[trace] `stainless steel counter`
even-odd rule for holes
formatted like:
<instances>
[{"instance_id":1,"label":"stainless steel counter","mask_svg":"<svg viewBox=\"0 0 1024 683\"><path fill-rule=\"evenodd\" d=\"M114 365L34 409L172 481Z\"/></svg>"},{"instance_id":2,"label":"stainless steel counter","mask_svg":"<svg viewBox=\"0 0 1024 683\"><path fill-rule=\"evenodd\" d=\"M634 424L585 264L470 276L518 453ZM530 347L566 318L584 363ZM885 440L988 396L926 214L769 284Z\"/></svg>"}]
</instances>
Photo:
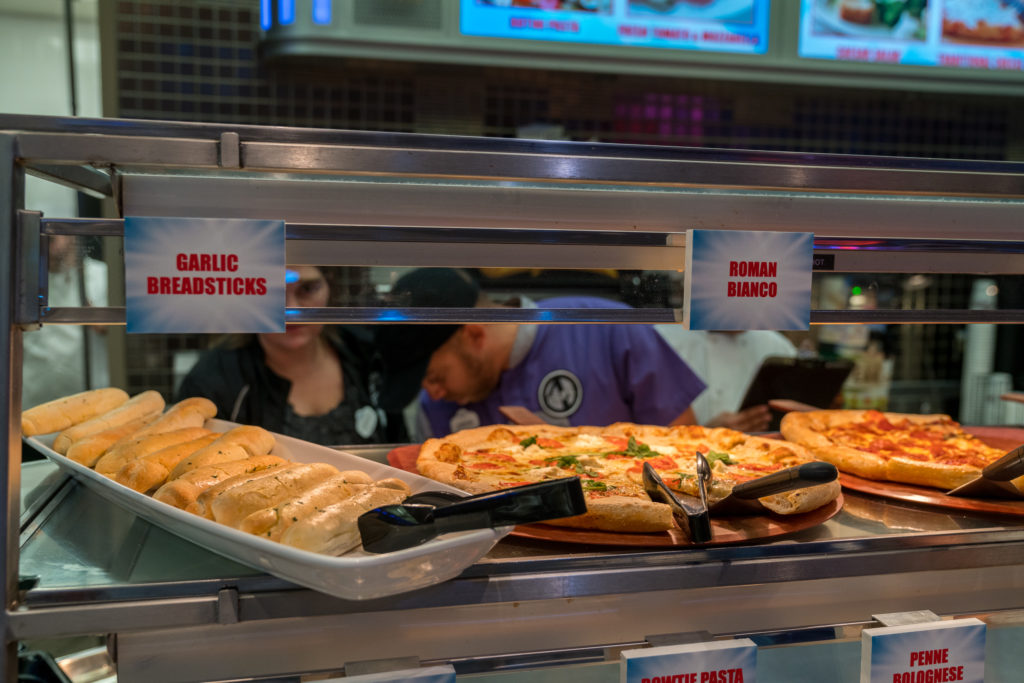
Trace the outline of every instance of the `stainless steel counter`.
<instances>
[{"instance_id":1,"label":"stainless steel counter","mask_svg":"<svg viewBox=\"0 0 1024 683\"><path fill-rule=\"evenodd\" d=\"M423 661L460 659L481 667L500 653L505 660L526 657L602 659L605 646L637 645L654 636L700 630L719 635L798 633L812 629L870 622L872 613L925 609L946 615L1024 610L1024 525L1021 520L960 514L896 503L847 492L845 508L822 525L762 543L697 549L647 550L562 544L509 536L459 577L440 585L384 599L356 603L318 594L215 555L133 516L59 474L51 463L38 461L23 465L23 489L27 505L21 541L21 575L39 577L9 621L16 639L113 633L122 659L118 669L143 676L142 666L185 648L196 652L194 670L198 677L265 675L287 662L282 671L325 671L349 661L395 656L395 646ZM240 638L267 655L228 665L216 652ZM379 460L385 451L368 449L361 453Z\"/></svg>"},{"instance_id":2,"label":"stainless steel counter","mask_svg":"<svg viewBox=\"0 0 1024 683\"><path fill-rule=\"evenodd\" d=\"M757 543L689 549L641 549L541 541L510 535L452 583L388 599L354 603L318 596L319 612L357 611L389 605L405 607L505 600L533 600L669 589L684 585L691 588L768 583L836 577L997 566L1024 562L1024 519L978 515L909 505L846 491L844 509L821 525ZM21 542L21 575L39 577L38 583L24 594L26 607L65 605L87 600L116 601L158 597L173 598L215 594L223 586L235 586L242 592L310 592L202 549L144 521L102 499L61 474L47 461L25 463L23 494L28 503ZM360 455L381 461L386 448L355 449Z\"/></svg>"}]
</instances>

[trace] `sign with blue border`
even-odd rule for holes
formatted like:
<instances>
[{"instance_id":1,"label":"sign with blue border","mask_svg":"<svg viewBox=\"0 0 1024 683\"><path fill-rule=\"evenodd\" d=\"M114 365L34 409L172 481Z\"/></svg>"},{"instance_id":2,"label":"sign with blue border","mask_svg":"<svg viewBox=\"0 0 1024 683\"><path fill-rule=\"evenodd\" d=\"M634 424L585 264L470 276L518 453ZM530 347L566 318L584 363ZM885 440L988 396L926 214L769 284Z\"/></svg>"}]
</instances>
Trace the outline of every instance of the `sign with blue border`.
<instances>
[{"instance_id":1,"label":"sign with blue border","mask_svg":"<svg viewBox=\"0 0 1024 683\"><path fill-rule=\"evenodd\" d=\"M947 682L984 683L984 672L986 625L975 617L862 630L861 683L942 683Z\"/></svg>"},{"instance_id":2,"label":"sign with blue border","mask_svg":"<svg viewBox=\"0 0 1024 683\"><path fill-rule=\"evenodd\" d=\"M683 324L687 329L724 331L735 330L805 330L809 328L813 257L813 234L788 232L689 230L687 234L685 263Z\"/></svg>"},{"instance_id":3,"label":"sign with blue border","mask_svg":"<svg viewBox=\"0 0 1024 683\"><path fill-rule=\"evenodd\" d=\"M620 683L756 683L757 647L751 639L741 639L627 650L622 652L620 662Z\"/></svg>"},{"instance_id":4,"label":"sign with blue border","mask_svg":"<svg viewBox=\"0 0 1024 683\"><path fill-rule=\"evenodd\" d=\"M285 331L285 240L284 222L279 220L162 217L125 217L124 236L127 332L132 333L273 333Z\"/></svg>"}]
</instances>

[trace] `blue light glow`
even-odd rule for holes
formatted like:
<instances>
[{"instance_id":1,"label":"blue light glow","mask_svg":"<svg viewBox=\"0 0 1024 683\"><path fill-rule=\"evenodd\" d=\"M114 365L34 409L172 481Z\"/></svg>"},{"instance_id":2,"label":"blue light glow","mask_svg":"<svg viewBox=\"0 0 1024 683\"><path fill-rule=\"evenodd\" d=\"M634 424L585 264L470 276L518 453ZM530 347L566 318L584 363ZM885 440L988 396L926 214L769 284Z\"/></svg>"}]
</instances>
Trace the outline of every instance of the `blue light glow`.
<instances>
[{"instance_id":1,"label":"blue light glow","mask_svg":"<svg viewBox=\"0 0 1024 683\"><path fill-rule=\"evenodd\" d=\"M272 15L271 0L260 0L260 22L261 28L265 31L270 29L272 24Z\"/></svg>"},{"instance_id":2,"label":"blue light glow","mask_svg":"<svg viewBox=\"0 0 1024 683\"><path fill-rule=\"evenodd\" d=\"M331 23L332 17L332 0L313 0L312 15L313 22L316 24L327 25Z\"/></svg>"},{"instance_id":3,"label":"blue light glow","mask_svg":"<svg viewBox=\"0 0 1024 683\"><path fill-rule=\"evenodd\" d=\"M398 322L407 321L408 319L405 315L397 311L385 311L378 316L378 320L385 322Z\"/></svg>"},{"instance_id":4,"label":"blue light glow","mask_svg":"<svg viewBox=\"0 0 1024 683\"><path fill-rule=\"evenodd\" d=\"M285 283L288 284L294 283L299 281L300 277L298 272L293 270L288 269L285 273Z\"/></svg>"},{"instance_id":5,"label":"blue light glow","mask_svg":"<svg viewBox=\"0 0 1024 683\"><path fill-rule=\"evenodd\" d=\"M295 19L295 0L278 0L278 5L279 13L278 21L280 25L287 25L293 23Z\"/></svg>"}]
</instances>

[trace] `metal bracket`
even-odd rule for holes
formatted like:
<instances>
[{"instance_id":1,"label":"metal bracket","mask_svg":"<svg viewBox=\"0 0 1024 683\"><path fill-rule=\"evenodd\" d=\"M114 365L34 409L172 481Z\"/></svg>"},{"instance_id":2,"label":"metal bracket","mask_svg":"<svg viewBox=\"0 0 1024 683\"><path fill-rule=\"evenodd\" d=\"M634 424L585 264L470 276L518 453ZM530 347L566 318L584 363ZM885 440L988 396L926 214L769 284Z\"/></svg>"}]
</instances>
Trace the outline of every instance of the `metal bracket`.
<instances>
[{"instance_id":1,"label":"metal bracket","mask_svg":"<svg viewBox=\"0 0 1024 683\"><path fill-rule=\"evenodd\" d=\"M220 167L236 169L240 168L240 142L239 135L234 132L225 132L220 135L219 150L219 158L218 162Z\"/></svg>"},{"instance_id":2,"label":"metal bracket","mask_svg":"<svg viewBox=\"0 0 1024 683\"><path fill-rule=\"evenodd\" d=\"M370 660L363 660L345 663L344 672L346 677L360 675L420 668L419 658L415 656L407 656Z\"/></svg>"},{"instance_id":3,"label":"metal bracket","mask_svg":"<svg viewBox=\"0 0 1024 683\"><path fill-rule=\"evenodd\" d=\"M912 611L872 615L872 619L879 625L884 627L928 623L942 620L941 618L933 612L929 610L918 610Z\"/></svg>"},{"instance_id":4,"label":"metal bracket","mask_svg":"<svg viewBox=\"0 0 1024 683\"><path fill-rule=\"evenodd\" d=\"M705 630L697 631L648 635L644 637L644 641L640 643L623 644L603 647L603 661L619 661L622 651L648 647L657 647L698 643L711 642L716 638L713 634Z\"/></svg>"},{"instance_id":5,"label":"metal bracket","mask_svg":"<svg viewBox=\"0 0 1024 683\"><path fill-rule=\"evenodd\" d=\"M704 629L699 631L695 631L664 634L660 634L645 636L645 641L652 647L657 647L675 645L680 645L709 642L714 641L714 635Z\"/></svg>"},{"instance_id":6,"label":"metal bracket","mask_svg":"<svg viewBox=\"0 0 1024 683\"><path fill-rule=\"evenodd\" d=\"M48 250L44 250L46 239L41 239L40 230L42 213L37 211L18 210L16 218L15 248L17 253L13 283L16 299L13 313L14 323L26 329L34 329L39 327L41 316L40 306L46 295L48 264Z\"/></svg>"},{"instance_id":7,"label":"metal bracket","mask_svg":"<svg viewBox=\"0 0 1024 683\"><path fill-rule=\"evenodd\" d=\"M217 598L217 623L224 625L236 624L240 622L238 589L234 588L222 588L218 593Z\"/></svg>"},{"instance_id":8,"label":"metal bracket","mask_svg":"<svg viewBox=\"0 0 1024 683\"><path fill-rule=\"evenodd\" d=\"M37 163L26 165L26 171L31 174L63 185L82 192L90 196L101 199L112 196L113 191L110 175L102 170L89 165L68 165Z\"/></svg>"}]
</instances>

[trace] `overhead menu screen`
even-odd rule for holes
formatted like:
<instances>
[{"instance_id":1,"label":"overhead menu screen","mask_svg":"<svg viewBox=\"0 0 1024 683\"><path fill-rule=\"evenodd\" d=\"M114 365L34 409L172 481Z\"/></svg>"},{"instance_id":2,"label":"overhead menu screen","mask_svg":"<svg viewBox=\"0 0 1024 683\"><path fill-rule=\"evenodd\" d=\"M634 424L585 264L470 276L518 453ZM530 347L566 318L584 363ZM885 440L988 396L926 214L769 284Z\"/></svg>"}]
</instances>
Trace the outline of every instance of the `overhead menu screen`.
<instances>
[{"instance_id":1,"label":"overhead menu screen","mask_svg":"<svg viewBox=\"0 0 1024 683\"><path fill-rule=\"evenodd\" d=\"M580 43L587 43L752 54L764 54L768 46L769 0L461 0L460 31L465 35Z\"/></svg>"},{"instance_id":2,"label":"overhead menu screen","mask_svg":"<svg viewBox=\"0 0 1024 683\"><path fill-rule=\"evenodd\" d=\"M802 0L799 56L833 60L1017 71L1024 71L1024 0Z\"/></svg>"}]
</instances>

